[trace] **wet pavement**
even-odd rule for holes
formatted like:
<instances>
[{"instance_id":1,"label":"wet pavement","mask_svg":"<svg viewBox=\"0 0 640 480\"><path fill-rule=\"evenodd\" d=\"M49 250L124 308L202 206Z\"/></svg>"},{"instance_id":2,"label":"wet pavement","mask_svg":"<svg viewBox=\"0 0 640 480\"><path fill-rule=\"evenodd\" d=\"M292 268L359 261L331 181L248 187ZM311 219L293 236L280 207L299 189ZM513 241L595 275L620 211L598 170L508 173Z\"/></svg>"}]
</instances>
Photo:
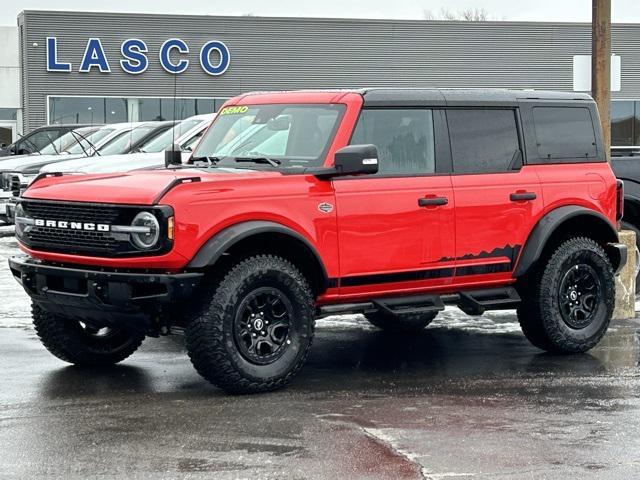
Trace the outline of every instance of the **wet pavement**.
<instances>
[{"instance_id":1,"label":"wet pavement","mask_svg":"<svg viewBox=\"0 0 640 480\"><path fill-rule=\"evenodd\" d=\"M0 478L140 478L363 479L570 478L619 479L640 477L640 393L638 321L615 322L601 344L590 353L576 356L547 355L526 343L512 311L472 319L451 308L419 335L391 336L370 327L361 316L339 317L320 321L310 360L289 389L256 396L228 396L202 380L191 367L180 336L146 340L141 349L120 365L103 369L83 369L66 365L43 350L30 325L28 299L9 274L5 258L15 251L15 242L0 229L0 355L2 378L0 385Z\"/></svg>"}]
</instances>

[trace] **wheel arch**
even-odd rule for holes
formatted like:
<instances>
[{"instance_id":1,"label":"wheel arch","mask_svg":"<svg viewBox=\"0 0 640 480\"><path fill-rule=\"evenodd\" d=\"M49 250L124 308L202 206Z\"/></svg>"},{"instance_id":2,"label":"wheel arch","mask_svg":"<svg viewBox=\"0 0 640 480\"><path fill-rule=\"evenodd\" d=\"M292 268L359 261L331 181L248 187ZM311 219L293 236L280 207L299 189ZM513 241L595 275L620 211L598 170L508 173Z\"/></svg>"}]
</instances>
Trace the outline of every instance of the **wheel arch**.
<instances>
[{"instance_id":1,"label":"wheel arch","mask_svg":"<svg viewBox=\"0 0 640 480\"><path fill-rule=\"evenodd\" d=\"M215 266L222 266L233 259L240 259L253 254L265 253L278 255L286 259L298 267L308 280L313 291L317 295L323 292L332 285L328 275L325 266L317 250L308 239L293 229L278 223L270 221L257 220L241 222L225 228L212 236L199 250L188 265L187 269L200 270L205 270Z\"/></svg>"},{"instance_id":2,"label":"wheel arch","mask_svg":"<svg viewBox=\"0 0 640 480\"><path fill-rule=\"evenodd\" d=\"M553 210L542 217L533 229L528 238L513 274L517 278L526 275L537 262L541 258L550 250L556 246L571 233L592 238L602 245L611 260L614 270L617 271L623 260L616 249L608 248L608 244L618 242L617 230L606 217L599 213L581 206L573 205L568 205Z\"/></svg>"}]
</instances>

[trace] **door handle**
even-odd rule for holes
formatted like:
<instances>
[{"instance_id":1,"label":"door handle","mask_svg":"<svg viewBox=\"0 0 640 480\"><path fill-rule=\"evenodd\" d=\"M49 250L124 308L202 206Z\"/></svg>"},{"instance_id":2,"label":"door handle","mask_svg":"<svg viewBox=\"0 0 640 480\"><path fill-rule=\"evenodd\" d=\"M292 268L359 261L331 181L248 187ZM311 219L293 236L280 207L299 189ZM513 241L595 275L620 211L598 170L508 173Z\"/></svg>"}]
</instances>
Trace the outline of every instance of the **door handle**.
<instances>
[{"instance_id":1,"label":"door handle","mask_svg":"<svg viewBox=\"0 0 640 480\"><path fill-rule=\"evenodd\" d=\"M532 192L518 192L516 193L511 193L510 196L510 200L515 202L518 201L526 201L535 200L537 197L536 193Z\"/></svg>"},{"instance_id":2,"label":"door handle","mask_svg":"<svg viewBox=\"0 0 640 480\"><path fill-rule=\"evenodd\" d=\"M430 197L428 198L419 198L418 201L418 205L421 207L436 206L440 206L447 205L449 200L445 197Z\"/></svg>"}]
</instances>

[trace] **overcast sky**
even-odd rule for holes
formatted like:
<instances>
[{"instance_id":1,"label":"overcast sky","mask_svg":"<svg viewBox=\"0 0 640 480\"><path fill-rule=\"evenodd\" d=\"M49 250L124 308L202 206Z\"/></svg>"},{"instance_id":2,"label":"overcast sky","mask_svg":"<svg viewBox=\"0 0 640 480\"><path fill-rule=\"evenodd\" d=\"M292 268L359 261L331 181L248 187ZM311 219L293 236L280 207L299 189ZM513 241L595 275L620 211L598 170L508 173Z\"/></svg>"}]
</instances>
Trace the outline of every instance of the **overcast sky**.
<instances>
[{"instance_id":1,"label":"overcast sky","mask_svg":"<svg viewBox=\"0 0 640 480\"><path fill-rule=\"evenodd\" d=\"M470 8L483 8L495 19L517 21L575 21L586 22L591 20L591 0L530 0L524 1L502 0L450 0L446 1L426 0L318 0L313 1L297 0L113 0L107 2L89 2L83 0L1 0L3 13L0 19L0 24L15 25L15 18L20 11L27 9L52 9L53 5L58 10L104 11L108 7L109 11L188 14L229 15L252 14L258 16L306 16L423 19L425 9L437 14L443 6L452 11ZM612 0L613 8L612 16L614 22L631 22L640 23L640 0Z\"/></svg>"}]
</instances>

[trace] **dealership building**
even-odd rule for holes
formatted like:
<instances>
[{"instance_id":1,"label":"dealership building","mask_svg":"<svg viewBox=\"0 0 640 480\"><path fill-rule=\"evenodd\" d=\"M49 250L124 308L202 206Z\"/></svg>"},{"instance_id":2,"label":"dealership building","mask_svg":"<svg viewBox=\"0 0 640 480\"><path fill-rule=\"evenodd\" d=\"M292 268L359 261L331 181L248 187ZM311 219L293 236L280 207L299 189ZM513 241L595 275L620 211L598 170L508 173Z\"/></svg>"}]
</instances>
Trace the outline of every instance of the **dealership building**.
<instances>
[{"instance_id":1,"label":"dealership building","mask_svg":"<svg viewBox=\"0 0 640 480\"><path fill-rule=\"evenodd\" d=\"M591 47L591 26L587 23L498 22L457 22L446 21L198 16L50 11L24 11L18 16L17 27L0 27L0 130L11 137L47 123L102 123L179 118L214 111L228 98L246 91L377 86L466 88L473 87L494 87L580 91L589 90L588 64ZM614 66L613 145L640 145L640 24L614 24L612 30L612 62Z\"/></svg>"}]
</instances>

